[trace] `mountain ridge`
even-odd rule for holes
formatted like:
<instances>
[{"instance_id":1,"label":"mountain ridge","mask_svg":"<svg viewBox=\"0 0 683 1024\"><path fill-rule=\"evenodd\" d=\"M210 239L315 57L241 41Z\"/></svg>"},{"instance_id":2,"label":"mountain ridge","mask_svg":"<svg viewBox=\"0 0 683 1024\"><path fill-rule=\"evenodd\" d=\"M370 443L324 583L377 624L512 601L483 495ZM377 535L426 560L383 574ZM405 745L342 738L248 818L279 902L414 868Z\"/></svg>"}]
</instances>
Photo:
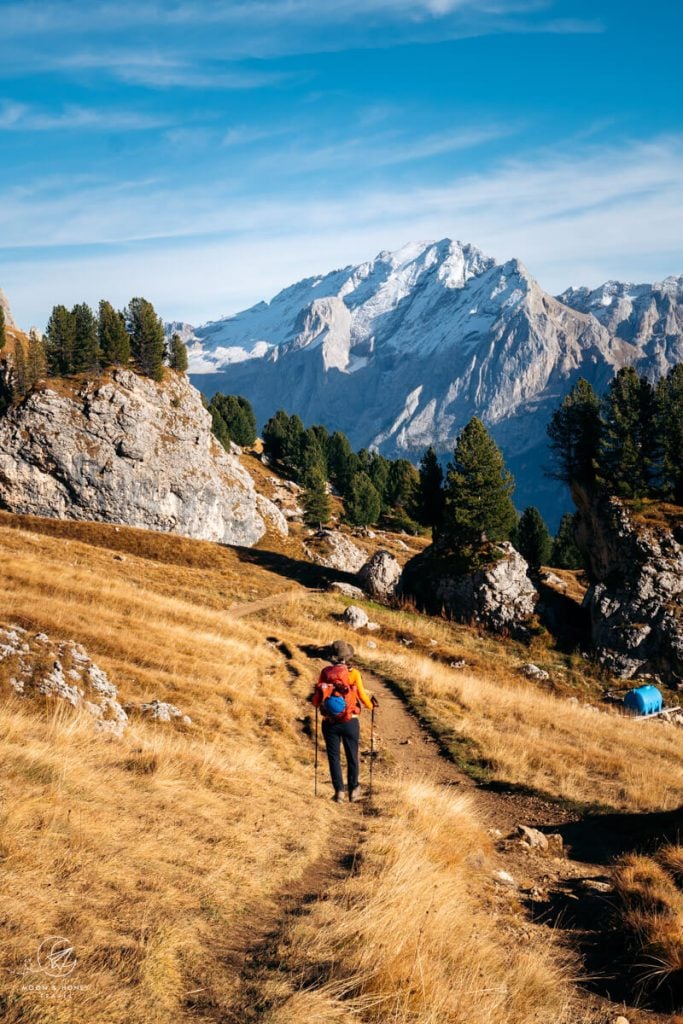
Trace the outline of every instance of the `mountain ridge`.
<instances>
[{"instance_id":1,"label":"mountain ridge","mask_svg":"<svg viewBox=\"0 0 683 1024\"><path fill-rule=\"evenodd\" d=\"M301 280L249 309L198 328L175 324L189 344L192 381L208 396L219 390L243 394L251 401L261 424L281 406L305 419L344 431L356 447L375 447L388 455L418 459L430 443L443 455L451 451L458 432L472 415L478 415L494 434L518 480L517 505L537 504L552 524L571 503L565 491L547 478L546 426L553 409L581 375L602 391L619 367L632 363L655 379L683 357L683 278L668 278L661 287L620 285L614 289L624 296L638 286L639 299L623 312L634 321L630 329L606 315L597 290L570 289L556 297L545 292L518 258L499 263L472 244L445 238L435 242L412 242L393 252L383 251L372 260Z\"/></svg>"}]
</instances>

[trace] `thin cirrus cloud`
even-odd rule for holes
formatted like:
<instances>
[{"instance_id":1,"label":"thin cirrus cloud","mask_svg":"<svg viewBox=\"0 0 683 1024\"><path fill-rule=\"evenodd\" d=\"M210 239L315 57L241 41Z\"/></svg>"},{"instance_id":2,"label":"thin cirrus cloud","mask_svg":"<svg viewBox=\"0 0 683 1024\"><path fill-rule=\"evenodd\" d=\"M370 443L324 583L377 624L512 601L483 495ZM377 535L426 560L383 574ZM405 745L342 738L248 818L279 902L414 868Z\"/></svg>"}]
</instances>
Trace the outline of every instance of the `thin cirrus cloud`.
<instances>
[{"instance_id":1,"label":"thin cirrus cloud","mask_svg":"<svg viewBox=\"0 0 683 1024\"><path fill-rule=\"evenodd\" d=\"M360 190L313 197L265 195L248 203L220 186L175 191L159 181L130 182L124 191L100 183L80 189L79 195L0 195L0 276L20 318L25 302L28 318L41 320L34 310L48 310L54 302L84 298L94 303L105 293L122 302L127 288L150 297L166 317L201 321L243 308L301 277L372 257L378 250L397 247L410 239L450 236L473 242L498 258L520 257L547 290L558 292L570 284L596 285L609 278L660 277L683 270L678 263L683 222L683 138L667 137L619 148L586 148L569 157L559 153L530 154L528 160L504 161L486 173L465 175L442 186Z\"/></svg>"},{"instance_id":2,"label":"thin cirrus cloud","mask_svg":"<svg viewBox=\"0 0 683 1024\"><path fill-rule=\"evenodd\" d=\"M91 109L73 105L65 107L60 112L47 112L26 104L7 101L0 105L0 132L28 132L73 131L143 131L168 125L168 119L134 112Z\"/></svg>"}]
</instances>

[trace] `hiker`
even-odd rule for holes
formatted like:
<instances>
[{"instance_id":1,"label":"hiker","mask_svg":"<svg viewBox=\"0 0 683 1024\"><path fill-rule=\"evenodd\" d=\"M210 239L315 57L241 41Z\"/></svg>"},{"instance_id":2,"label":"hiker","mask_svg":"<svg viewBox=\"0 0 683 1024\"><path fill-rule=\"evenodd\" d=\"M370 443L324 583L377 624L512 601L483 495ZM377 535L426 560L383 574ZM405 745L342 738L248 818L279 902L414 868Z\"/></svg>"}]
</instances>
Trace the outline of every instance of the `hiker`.
<instances>
[{"instance_id":1,"label":"hiker","mask_svg":"<svg viewBox=\"0 0 683 1024\"><path fill-rule=\"evenodd\" d=\"M325 741L331 778L335 790L333 800L343 803L345 795L341 759L341 745L343 745L346 758L349 799L354 802L360 798L359 775L360 715L362 705L371 710L379 705L377 699L367 695L359 671L349 665L354 655L354 647L343 641L335 641L331 648L331 665L322 670L313 694L313 704L323 715L322 730Z\"/></svg>"}]
</instances>

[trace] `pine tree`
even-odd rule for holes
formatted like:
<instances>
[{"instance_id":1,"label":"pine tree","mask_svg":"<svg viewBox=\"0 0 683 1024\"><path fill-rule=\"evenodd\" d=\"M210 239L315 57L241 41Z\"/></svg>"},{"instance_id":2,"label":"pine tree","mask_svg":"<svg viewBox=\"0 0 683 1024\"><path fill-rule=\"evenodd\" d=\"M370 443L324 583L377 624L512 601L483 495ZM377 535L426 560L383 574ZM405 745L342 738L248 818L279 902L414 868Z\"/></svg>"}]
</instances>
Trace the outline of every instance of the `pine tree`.
<instances>
[{"instance_id":1,"label":"pine tree","mask_svg":"<svg viewBox=\"0 0 683 1024\"><path fill-rule=\"evenodd\" d=\"M319 471L314 471L309 476L307 485L304 491L302 500L304 511L304 520L306 524L313 527L326 525L331 519L331 504L327 489L327 482L325 476Z\"/></svg>"},{"instance_id":2,"label":"pine tree","mask_svg":"<svg viewBox=\"0 0 683 1024\"><path fill-rule=\"evenodd\" d=\"M600 400L589 382L582 378L572 388L552 417L548 429L554 464L553 476L570 486L575 483L592 488L595 482L601 433Z\"/></svg>"},{"instance_id":3,"label":"pine tree","mask_svg":"<svg viewBox=\"0 0 683 1024\"><path fill-rule=\"evenodd\" d=\"M284 410L278 410L266 423L263 429L264 452L268 458L275 462L279 462L283 460L288 433L289 423L289 416Z\"/></svg>"},{"instance_id":4,"label":"pine tree","mask_svg":"<svg viewBox=\"0 0 683 1024\"><path fill-rule=\"evenodd\" d=\"M100 356L103 366L114 365L121 365L126 366L130 361L131 356L130 343L130 337L126 329L125 318L123 314L115 309L107 300L101 300L99 305L98 337L100 352Z\"/></svg>"},{"instance_id":5,"label":"pine tree","mask_svg":"<svg viewBox=\"0 0 683 1024\"><path fill-rule=\"evenodd\" d=\"M419 486L419 478L416 468L408 460L398 459L390 462L388 476L384 496L387 507L402 513L413 513Z\"/></svg>"},{"instance_id":6,"label":"pine tree","mask_svg":"<svg viewBox=\"0 0 683 1024\"><path fill-rule=\"evenodd\" d=\"M426 526L431 526L436 533L442 521L444 508L444 498L443 485L444 475L434 447L430 446L425 453L419 465L419 488L416 506L417 517L419 522Z\"/></svg>"},{"instance_id":7,"label":"pine tree","mask_svg":"<svg viewBox=\"0 0 683 1024\"><path fill-rule=\"evenodd\" d=\"M644 378L640 378L633 367L624 367L617 374L610 384L603 402L603 428L599 453L599 472L602 481L609 493L628 498L641 498L649 495L654 481L656 462L655 400L653 386Z\"/></svg>"},{"instance_id":8,"label":"pine tree","mask_svg":"<svg viewBox=\"0 0 683 1024\"><path fill-rule=\"evenodd\" d=\"M327 482L327 472L325 455L317 435L313 429L309 429L304 434L301 444L301 463L298 482L307 488L311 487L313 482L320 477Z\"/></svg>"},{"instance_id":9,"label":"pine tree","mask_svg":"<svg viewBox=\"0 0 683 1024\"><path fill-rule=\"evenodd\" d=\"M377 452L373 452L371 460L368 474L372 482L379 494L384 508L386 504L386 494L389 475L390 464L389 460Z\"/></svg>"},{"instance_id":10,"label":"pine tree","mask_svg":"<svg viewBox=\"0 0 683 1024\"><path fill-rule=\"evenodd\" d=\"M347 495L350 491L352 481L358 467L358 458L353 452L346 436L342 432L338 431L331 435L328 446L327 455L327 462L330 479L340 494Z\"/></svg>"},{"instance_id":11,"label":"pine tree","mask_svg":"<svg viewBox=\"0 0 683 1024\"><path fill-rule=\"evenodd\" d=\"M661 454L661 489L663 497L683 506L683 364L678 364L671 369L666 377L660 381L657 390L657 431Z\"/></svg>"},{"instance_id":12,"label":"pine tree","mask_svg":"<svg viewBox=\"0 0 683 1024\"><path fill-rule=\"evenodd\" d=\"M579 569L583 567L583 559L574 539L574 525L575 517L570 513L564 513L561 519L558 530L553 542L550 558L550 563L553 567L565 569Z\"/></svg>"},{"instance_id":13,"label":"pine tree","mask_svg":"<svg viewBox=\"0 0 683 1024\"><path fill-rule=\"evenodd\" d=\"M542 565L548 564L551 555L552 539L544 521L536 507L531 506L526 508L519 520L516 531L517 549L526 560L532 571L538 571Z\"/></svg>"},{"instance_id":14,"label":"pine tree","mask_svg":"<svg viewBox=\"0 0 683 1024\"><path fill-rule=\"evenodd\" d=\"M359 472L353 477L346 500L346 518L355 525L361 526L375 524L378 520L381 513L381 501L380 496L366 473Z\"/></svg>"},{"instance_id":15,"label":"pine tree","mask_svg":"<svg viewBox=\"0 0 683 1024\"><path fill-rule=\"evenodd\" d=\"M440 536L447 548L461 556L465 562L474 561L483 539L494 542L509 538L517 522L517 515L511 500L514 484L513 477L505 467L503 456L481 421L474 416L464 428L456 443L453 460L448 467L446 476L444 518Z\"/></svg>"},{"instance_id":16,"label":"pine tree","mask_svg":"<svg viewBox=\"0 0 683 1024\"><path fill-rule=\"evenodd\" d=\"M0 350L5 347L6 341L5 318L4 308L0 303Z\"/></svg>"},{"instance_id":17,"label":"pine tree","mask_svg":"<svg viewBox=\"0 0 683 1024\"><path fill-rule=\"evenodd\" d=\"M216 403L212 400L207 407L212 419L212 431L214 435L226 450L230 451L231 442L230 431Z\"/></svg>"},{"instance_id":18,"label":"pine tree","mask_svg":"<svg viewBox=\"0 0 683 1024\"><path fill-rule=\"evenodd\" d=\"M74 372L75 364L76 324L72 313L64 305L58 305L53 308L46 330L46 347L49 373L54 376L68 375Z\"/></svg>"},{"instance_id":19,"label":"pine tree","mask_svg":"<svg viewBox=\"0 0 683 1024\"><path fill-rule=\"evenodd\" d=\"M27 371L26 356L22 342L17 338L15 343L14 362L13 389L13 393L20 397L24 397L29 389L29 384Z\"/></svg>"},{"instance_id":20,"label":"pine tree","mask_svg":"<svg viewBox=\"0 0 683 1024\"><path fill-rule=\"evenodd\" d=\"M148 300L139 297L131 299L126 312L128 329L131 341L131 351L136 365L141 372L155 380L161 380L163 376L163 363L165 344L163 325L153 306Z\"/></svg>"},{"instance_id":21,"label":"pine tree","mask_svg":"<svg viewBox=\"0 0 683 1024\"><path fill-rule=\"evenodd\" d=\"M226 448L231 441L243 447L253 445L257 437L256 422L252 408L249 401L240 396L226 395L217 392L212 398L208 406L212 416L216 415L220 422L218 429L214 431ZM227 440L222 436L227 433Z\"/></svg>"},{"instance_id":22,"label":"pine tree","mask_svg":"<svg viewBox=\"0 0 683 1024\"><path fill-rule=\"evenodd\" d=\"M294 480L299 480L302 474L302 466L304 439L306 431L301 418L295 413L289 419L284 440L283 463L284 467Z\"/></svg>"},{"instance_id":23,"label":"pine tree","mask_svg":"<svg viewBox=\"0 0 683 1024\"><path fill-rule=\"evenodd\" d=\"M169 367L173 370L179 373L185 373L188 368L188 355L186 346L179 335L176 331L172 336L169 348Z\"/></svg>"},{"instance_id":24,"label":"pine tree","mask_svg":"<svg viewBox=\"0 0 683 1024\"><path fill-rule=\"evenodd\" d=\"M86 303L75 304L71 312L74 326L73 371L77 373L96 371L100 365L98 331L98 325L96 317L90 307Z\"/></svg>"},{"instance_id":25,"label":"pine tree","mask_svg":"<svg viewBox=\"0 0 683 1024\"><path fill-rule=\"evenodd\" d=\"M28 351L26 361L26 369L27 385L31 387L40 380L44 379L47 375L47 356L44 343L38 336L35 330L32 329L29 336Z\"/></svg>"}]
</instances>

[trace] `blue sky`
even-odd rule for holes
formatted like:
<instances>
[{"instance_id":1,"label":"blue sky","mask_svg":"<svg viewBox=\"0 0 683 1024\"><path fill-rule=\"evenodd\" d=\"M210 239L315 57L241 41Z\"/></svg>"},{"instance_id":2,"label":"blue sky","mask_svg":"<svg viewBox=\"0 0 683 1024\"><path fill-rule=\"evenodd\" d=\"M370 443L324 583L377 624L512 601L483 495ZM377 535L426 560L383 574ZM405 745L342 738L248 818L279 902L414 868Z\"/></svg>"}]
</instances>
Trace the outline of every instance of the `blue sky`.
<instances>
[{"instance_id":1,"label":"blue sky","mask_svg":"<svg viewBox=\"0 0 683 1024\"><path fill-rule=\"evenodd\" d=\"M363 260L411 240L449 236L473 242L500 259L519 256L548 291L610 279L652 280L683 271L683 140L680 44L683 28L682 5L656 0L646 5L630 0L323 0L51 2L0 2L3 49L0 83L0 279L20 324L43 327L53 303L108 298L122 306L133 293L149 297L164 316L198 323L243 308L301 277Z\"/></svg>"}]
</instances>

